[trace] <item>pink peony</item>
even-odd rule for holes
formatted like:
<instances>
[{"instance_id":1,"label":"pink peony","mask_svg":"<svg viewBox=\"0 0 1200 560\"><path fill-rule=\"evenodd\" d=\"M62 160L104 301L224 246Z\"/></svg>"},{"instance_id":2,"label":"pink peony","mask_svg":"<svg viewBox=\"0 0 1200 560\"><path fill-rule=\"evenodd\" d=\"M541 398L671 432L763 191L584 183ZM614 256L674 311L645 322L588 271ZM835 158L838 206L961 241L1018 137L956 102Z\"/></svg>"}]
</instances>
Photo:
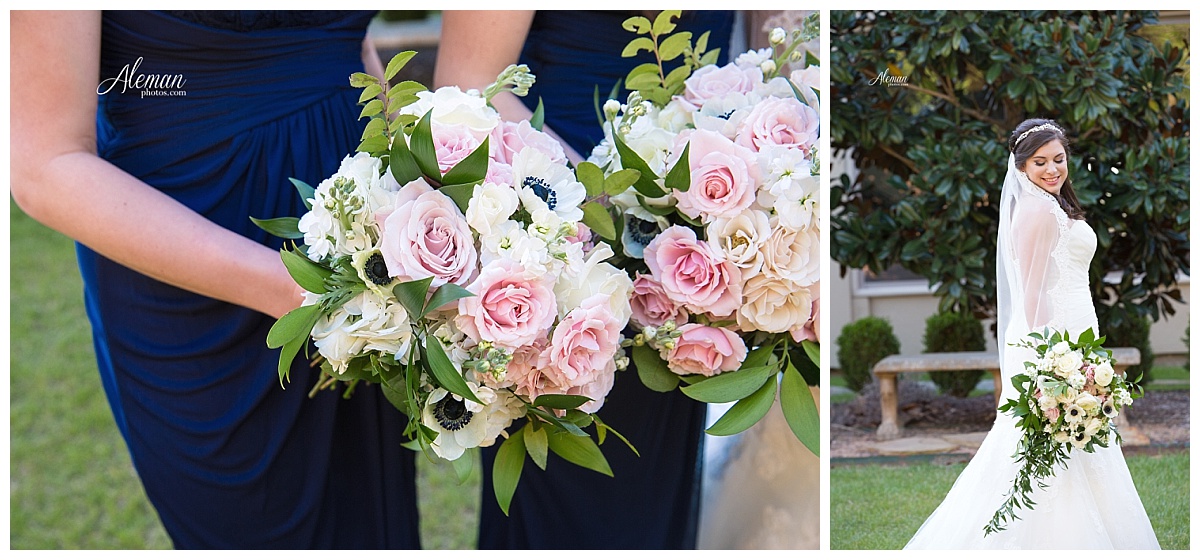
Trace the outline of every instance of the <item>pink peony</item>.
<instances>
[{"instance_id":1,"label":"pink peony","mask_svg":"<svg viewBox=\"0 0 1200 560\"><path fill-rule=\"evenodd\" d=\"M489 148L492 159L498 162L511 165L515 157L523 148L533 148L545 154L555 163L562 165L567 165L567 159L561 144L551 136L532 127L528 121L522 121L515 123L503 120L490 134Z\"/></svg>"},{"instance_id":2,"label":"pink peony","mask_svg":"<svg viewBox=\"0 0 1200 560\"><path fill-rule=\"evenodd\" d=\"M685 82L685 87L681 99L689 105L689 109L695 110L704 105L707 100L722 97L731 92L749 93L753 91L756 86L763 83L763 72L758 68L742 69L731 63L721 67L713 66L704 66L696 70Z\"/></svg>"},{"instance_id":3,"label":"pink peony","mask_svg":"<svg viewBox=\"0 0 1200 560\"><path fill-rule=\"evenodd\" d=\"M698 242L695 232L684 226L675 225L668 228L653 239L645 248L644 259L653 277L660 282L665 293L674 301L682 304L691 311L697 313L711 313L717 316L725 316L733 314L741 302L741 274L738 268L714 255L706 243Z\"/></svg>"},{"instance_id":4,"label":"pink peony","mask_svg":"<svg viewBox=\"0 0 1200 560\"><path fill-rule=\"evenodd\" d=\"M476 139L469 127L464 124L437 124L432 126L432 137L437 161L441 173L446 173L480 146L481 140Z\"/></svg>"},{"instance_id":5,"label":"pink peony","mask_svg":"<svg viewBox=\"0 0 1200 560\"><path fill-rule=\"evenodd\" d=\"M657 327L662 325L669 320L673 320L678 326L687 321L687 314L679 305L670 299L659 282L652 277L638 273L633 283L633 294L630 302L632 310L632 322L639 327L653 326Z\"/></svg>"},{"instance_id":6,"label":"pink peony","mask_svg":"<svg viewBox=\"0 0 1200 560\"><path fill-rule=\"evenodd\" d=\"M775 146L798 149L809 155L819 139L820 119L819 114L810 107L801 103L794 98L768 98L754 105L753 109L739 125L736 138L736 143L757 152Z\"/></svg>"},{"instance_id":7,"label":"pink peony","mask_svg":"<svg viewBox=\"0 0 1200 560\"><path fill-rule=\"evenodd\" d=\"M668 352L667 363L670 370L680 375L699 374L709 377L723 372L736 370L746 358L747 347L740 337L725 328L705 326L695 323L690 323L679 328L681 334L674 347Z\"/></svg>"},{"instance_id":8,"label":"pink peony","mask_svg":"<svg viewBox=\"0 0 1200 560\"><path fill-rule=\"evenodd\" d=\"M539 367L550 382L560 387L579 389L569 394L581 394L591 397L594 401L579 409L588 412L598 410L603 398L611 387L615 363L615 356L623 322L612 315L607 294L596 294L584 300L580 306L572 310L562 319L554 330L550 344L542 353L539 360Z\"/></svg>"},{"instance_id":9,"label":"pink peony","mask_svg":"<svg viewBox=\"0 0 1200 560\"><path fill-rule=\"evenodd\" d=\"M477 342L488 341L506 349L513 350L532 343L543 336L553 323L557 307L552 284L547 284L544 278L528 271L519 263L508 259L499 259L488 264L480 272L479 276L467 289L476 296L459 299L459 315L456 319L456 324L468 337Z\"/></svg>"},{"instance_id":10,"label":"pink peony","mask_svg":"<svg viewBox=\"0 0 1200 560\"><path fill-rule=\"evenodd\" d=\"M754 153L718 133L705 130L696 130L690 137L689 160L691 185L687 191L676 191L677 207L684 214L708 223L717 218L734 218L754 202L760 174Z\"/></svg>"},{"instance_id":11,"label":"pink peony","mask_svg":"<svg viewBox=\"0 0 1200 560\"><path fill-rule=\"evenodd\" d=\"M451 199L432 189L421 179L410 183L399 191L397 207L383 219L381 230L381 252L390 275L404 281L433 277L432 286L436 287L446 283L464 283L473 277L477 263L477 255L470 229L462 213Z\"/></svg>"}]
</instances>

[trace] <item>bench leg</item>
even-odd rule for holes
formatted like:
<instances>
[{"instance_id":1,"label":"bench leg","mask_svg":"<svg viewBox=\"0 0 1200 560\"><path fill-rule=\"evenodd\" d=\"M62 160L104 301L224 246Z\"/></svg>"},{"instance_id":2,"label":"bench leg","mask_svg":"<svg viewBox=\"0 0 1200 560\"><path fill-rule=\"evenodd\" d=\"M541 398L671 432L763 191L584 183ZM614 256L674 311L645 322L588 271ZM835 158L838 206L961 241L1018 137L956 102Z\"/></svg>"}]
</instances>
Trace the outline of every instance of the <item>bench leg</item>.
<instances>
[{"instance_id":1,"label":"bench leg","mask_svg":"<svg viewBox=\"0 0 1200 560\"><path fill-rule=\"evenodd\" d=\"M887 374L877 375L880 389L881 409L881 423L877 431L877 440L890 440L899 437L900 433L897 418L898 403L897 398L897 383L896 374Z\"/></svg>"},{"instance_id":2,"label":"bench leg","mask_svg":"<svg viewBox=\"0 0 1200 560\"><path fill-rule=\"evenodd\" d=\"M998 408L1000 404L1001 394L1002 390L1003 390L1001 373L999 369L991 370L993 376L995 405Z\"/></svg>"}]
</instances>

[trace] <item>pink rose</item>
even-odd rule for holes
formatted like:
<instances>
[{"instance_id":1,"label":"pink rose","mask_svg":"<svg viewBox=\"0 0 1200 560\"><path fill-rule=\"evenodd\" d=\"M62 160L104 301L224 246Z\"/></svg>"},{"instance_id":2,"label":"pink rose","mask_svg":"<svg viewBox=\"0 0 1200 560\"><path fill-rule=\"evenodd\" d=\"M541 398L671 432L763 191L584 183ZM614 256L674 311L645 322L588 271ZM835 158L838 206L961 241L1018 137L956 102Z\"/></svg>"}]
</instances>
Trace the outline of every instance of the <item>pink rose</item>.
<instances>
[{"instance_id":1,"label":"pink rose","mask_svg":"<svg viewBox=\"0 0 1200 560\"><path fill-rule=\"evenodd\" d=\"M489 149L493 160L511 165L515 157L523 148L533 148L545 154L556 164L567 165L567 159L563 149L557 140L545 133L534 129L527 120L516 123L503 120L490 134Z\"/></svg>"},{"instance_id":2,"label":"pink rose","mask_svg":"<svg viewBox=\"0 0 1200 560\"><path fill-rule=\"evenodd\" d=\"M714 255L706 243L698 242L695 232L684 226L675 225L668 228L653 239L645 248L644 259L653 277L658 280L667 296L696 313L709 312L719 317L733 314L741 302L741 274L738 268Z\"/></svg>"},{"instance_id":3,"label":"pink rose","mask_svg":"<svg viewBox=\"0 0 1200 560\"><path fill-rule=\"evenodd\" d=\"M674 347L668 352L667 363L670 370L680 375L699 374L709 377L723 372L736 370L746 358L747 347L740 337L725 328L707 326L695 323L690 323L678 328L681 334Z\"/></svg>"},{"instance_id":4,"label":"pink rose","mask_svg":"<svg viewBox=\"0 0 1200 560\"><path fill-rule=\"evenodd\" d=\"M507 185L512 186L513 182L513 177L511 165L493 160L489 160L488 166L484 182Z\"/></svg>"},{"instance_id":5,"label":"pink rose","mask_svg":"<svg viewBox=\"0 0 1200 560\"><path fill-rule=\"evenodd\" d=\"M511 387L515 393L524 397L531 401L544 394L565 394L566 388L558 387L545 375L539 367L540 354L544 351L545 340L538 340L533 344L520 347L512 352L512 358L507 367L507 373L503 381L499 383L490 381L491 377L485 375L489 380L489 385L498 385L498 387Z\"/></svg>"},{"instance_id":6,"label":"pink rose","mask_svg":"<svg viewBox=\"0 0 1200 560\"><path fill-rule=\"evenodd\" d=\"M719 133L705 130L696 130L690 136L689 161L691 185L687 191L676 191L677 208L687 216L700 219L705 224L717 218L734 218L754 202L760 175L755 156L749 149L737 145Z\"/></svg>"},{"instance_id":7,"label":"pink rose","mask_svg":"<svg viewBox=\"0 0 1200 560\"><path fill-rule=\"evenodd\" d=\"M775 146L798 149L810 155L813 147L818 143L820 125L818 113L810 107L791 97L785 98L776 98L772 97L755 104L749 114L739 125L736 138L737 144L756 151L760 151Z\"/></svg>"},{"instance_id":8,"label":"pink rose","mask_svg":"<svg viewBox=\"0 0 1200 560\"><path fill-rule=\"evenodd\" d=\"M578 391L568 391L569 394L582 394L594 400L579 409L588 412L597 411L611 386L615 369L615 356L623 323L611 314L608 295L596 294L584 300L579 307L572 310L555 326L550 345L540 355L539 367L552 384Z\"/></svg>"},{"instance_id":9,"label":"pink rose","mask_svg":"<svg viewBox=\"0 0 1200 560\"><path fill-rule=\"evenodd\" d=\"M810 319L802 325L799 325L789 331L794 339L798 344L804 340L811 340L820 343L820 307L819 298L812 301L812 315ZM819 293L819 288L814 285L813 292Z\"/></svg>"},{"instance_id":10,"label":"pink rose","mask_svg":"<svg viewBox=\"0 0 1200 560\"><path fill-rule=\"evenodd\" d=\"M742 69L731 63L721 67L711 66L704 66L696 70L685 82L685 87L682 96L682 100L690 105L693 110L703 105L709 99L722 97L731 92L749 93L754 90L755 86L763 83L763 75L761 69L757 68Z\"/></svg>"},{"instance_id":11,"label":"pink rose","mask_svg":"<svg viewBox=\"0 0 1200 560\"><path fill-rule=\"evenodd\" d=\"M557 307L552 284L547 284L543 277L526 270L520 263L507 259L499 259L488 264L480 272L479 276L467 289L477 295L459 300L459 315L455 321L462 332L476 342L489 341L501 347L511 350L531 344L545 333L551 326L556 316Z\"/></svg>"},{"instance_id":12,"label":"pink rose","mask_svg":"<svg viewBox=\"0 0 1200 560\"><path fill-rule=\"evenodd\" d=\"M1056 406L1051 408L1043 410L1048 421L1052 423L1056 421L1060 415L1060 409Z\"/></svg>"},{"instance_id":13,"label":"pink rose","mask_svg":"<svg viewBox=\"0 0 1200 560\"><path fill-rule=\"evenodd\" d=\"M381 252L389 274L403 281L433 277L432 286L436 287L446 283L464 283L473 277L477 263L477 254L469 226L461 212L451 199L431 189L421 180L410 182L398 192L398 199L407 201L401 203L383 220L381 228ZM410 199L411 194L421 193Z\"/></svg>"},{"instance_id":14,"label":"pink rose","mask_svg":"<svg viewBox=\"0 0 1200 560\"><path fill-rule=\"evenodd\" d=\"M470 128L464 124L437 124L432 127L432 136L436 157L441 173L447 172L478 148L482 141L475 138Z\"/></svg>"},{"instance_id":15,"label":"pink rose","mask_svg":"<svg viewBox=\"0 0 1200 560\"><path fill-rule=\"evenodd\" d=\"M667 320L674 320L678 326L687 321L687 313L676 303L671 300L663 289L661 283L649 276L638 273L633 282L633 294L630 302L632 310L632 322L639 327L651 326L656 327L663 325Z\"/></svg>"}]
</instances>

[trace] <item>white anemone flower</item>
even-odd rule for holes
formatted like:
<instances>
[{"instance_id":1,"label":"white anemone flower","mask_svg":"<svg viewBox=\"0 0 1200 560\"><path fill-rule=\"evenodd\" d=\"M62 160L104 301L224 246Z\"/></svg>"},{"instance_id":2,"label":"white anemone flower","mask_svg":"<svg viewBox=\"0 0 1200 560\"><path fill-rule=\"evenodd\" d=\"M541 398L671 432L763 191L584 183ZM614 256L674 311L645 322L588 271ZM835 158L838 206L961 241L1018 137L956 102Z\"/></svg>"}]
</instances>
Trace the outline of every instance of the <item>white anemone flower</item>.
<instances>
[{"instance_id":1,"label":"white anemone flower","mask_svg":"<svg viewBox=\"0 0 1200 560\"><path fill-rule=\"evenodd\" d=\"M586 197L586 190L567 166L555 163L546 155L540 151L532 148L524 148L515 157L512 166L513 182L523 206L532 213L534 209L544 206L561 216L563 220L575 222L582 220L583 213L580 207Z\"/></svg>"}]
</instances>

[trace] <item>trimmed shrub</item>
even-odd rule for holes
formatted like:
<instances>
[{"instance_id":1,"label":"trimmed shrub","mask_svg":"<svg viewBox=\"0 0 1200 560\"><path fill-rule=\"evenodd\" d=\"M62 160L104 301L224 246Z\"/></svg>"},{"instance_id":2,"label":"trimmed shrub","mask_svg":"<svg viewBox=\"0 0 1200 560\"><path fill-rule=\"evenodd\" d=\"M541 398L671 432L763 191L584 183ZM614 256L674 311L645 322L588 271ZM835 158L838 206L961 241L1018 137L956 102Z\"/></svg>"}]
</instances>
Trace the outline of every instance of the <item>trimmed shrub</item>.
<instances>
[{"instance_id":1,"label":"trimmed shrub","mask_svg":"<svg viewBox=\"0 0 1200 560\"><path fill-rule=\"evenodd\" d=\"M846 325L837 338L839 362L848 387L857 393L872 380L871 369L875 364L886 356L899 353L900 345L891 325L886 319L875 317L866 317Z\"/></svg>"},{"instance_id":2,"label":"trimmed shrub","mask_svg":"<svg viewBox=\"0 0 1200 560\"><path fill-rule=\"evenodd\" d=\"M935 314L927 318L923 340L925 352L944 352L981 351L987 349L981 321L972 316L952 312ZM929 372L929 376L942 394L963 398L967 397L979 381L987 372L980 370L956 370L952 371Z\"/></svg>"}]
</instances>

